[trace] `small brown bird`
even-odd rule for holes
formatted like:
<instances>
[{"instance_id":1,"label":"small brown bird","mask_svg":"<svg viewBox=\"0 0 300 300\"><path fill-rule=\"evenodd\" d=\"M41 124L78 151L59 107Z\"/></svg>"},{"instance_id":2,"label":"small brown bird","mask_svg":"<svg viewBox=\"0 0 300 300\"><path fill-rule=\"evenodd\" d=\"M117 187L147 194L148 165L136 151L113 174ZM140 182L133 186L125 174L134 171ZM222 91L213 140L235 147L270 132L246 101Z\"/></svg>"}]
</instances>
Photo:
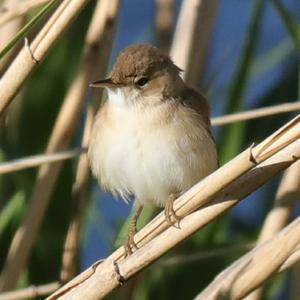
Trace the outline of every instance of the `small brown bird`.
<instances>
[{"instance_id":1,"label":"small brown bird","mask_svg":"<svg viewBox=\"0 0 300 300\"><path fill-rule=\"evenodd\" d=\"M134 239L137 221L143 206L151 204L165 206L166 219L169 224L173 224L171 217L177 220L173 207L173 202L177 195L187 190L218 167L218 162L216 148L210 129L210 110L206 98L187 85L180 76L180 69L173 63L171 59L155 47L145 44L139 44L130 46L121 52L116 61L109 78L92 83L91 87L102 87L107 89L108 99L100 109L95 120L89 145L88 155L92 171L103 188L121 197L126 201L133 195L138 205L136 214L131 224L125 249L129 255L135 246Z\"/></svg>"}]
</instances>

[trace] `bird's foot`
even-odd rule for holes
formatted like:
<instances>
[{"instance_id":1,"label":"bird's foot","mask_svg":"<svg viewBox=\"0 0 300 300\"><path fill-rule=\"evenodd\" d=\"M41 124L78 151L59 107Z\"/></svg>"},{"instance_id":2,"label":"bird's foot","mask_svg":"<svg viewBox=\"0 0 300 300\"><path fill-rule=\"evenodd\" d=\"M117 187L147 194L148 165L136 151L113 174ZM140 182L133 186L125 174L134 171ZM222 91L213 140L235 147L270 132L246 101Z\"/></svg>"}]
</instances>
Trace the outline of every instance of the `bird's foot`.
<instances>
[{"instance_id":1,"label":"bird's foot","mask_svg":"<svg viewBox=\"0 0 300 300\"><path fill-rule=\"evenodd\" d=\"M137 231L136 228L130 228L130 230L127 237L127 240L124 246L125 250L125 257L127 257L132 254L134 250L138 249L136 244L134 240L134 237Z\"/></svg>"},{"instance_id":2,"label":"bird's foot","mask_svg":"<svg viewBox=\"0 0 300 300\"><path fill-rule=\"evenodd\" d=\"M164 210L165 218L167 223L171 226L176 226L174 225L177 221L179 224L180 218L180 217L176 215L176 213L174 209L174 201L178 196L178 194L171 194L168 198L166 202L166 204ZM172 220L172 216L173 218L175 220ZM179 226L178 224L178 228Z\"/></svg>"},{"instance_id":3,"label":"bird's foot","mask_svg":"<svg viewBox=\"0 0 300 300\"><path fill-rule=\"evenodd\" d=\"M132 254L134 250L138 249L138 248L134 240L134 237L137 232L137 222L140 215L143 209L143 206L139 206L137 209L136 213L135 213L131 222L129 226L128 237L127 235L127 240L124 246L125 250L125 257L127 257Z\"/></svg>"}]
</instances>

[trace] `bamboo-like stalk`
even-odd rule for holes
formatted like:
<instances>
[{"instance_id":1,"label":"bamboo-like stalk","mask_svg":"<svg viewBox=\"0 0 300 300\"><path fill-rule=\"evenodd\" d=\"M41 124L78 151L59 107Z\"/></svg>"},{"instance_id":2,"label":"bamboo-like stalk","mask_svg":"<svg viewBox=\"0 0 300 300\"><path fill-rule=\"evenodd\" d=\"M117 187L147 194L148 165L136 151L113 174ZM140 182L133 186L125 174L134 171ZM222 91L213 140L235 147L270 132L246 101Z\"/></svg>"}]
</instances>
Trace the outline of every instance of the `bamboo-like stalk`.
<instances>
[{"instance_id":1,"label":"bamboo-like stalk","mask_svg":"<svg viewBox=\"0 0 300 300\"><path fill-rule=\"evenodd\" d=\"M79 148L76 155L76 149L71 150L63 151L51 154L46 154L34 155L2 163L0 163L0 174L12 172L41 165L41 164L52 163L56 162L61 160L70 159L79 155L86 153L87 148L81 148L81 151ZM300 109L300 103L287 102L289 103L285 103L264 108L262 108L246 111L241 112L218 117L211 118L212 126L220 126L225 124L258 118L279 114L283 113L296 111Z\"/></svg>"},{"instance_id":2,"label":"bamboo-like stalk","mask_svg":"<svg viewBox=\"0 0 300 300\"><path fill-rule=\"evenodd\" d=\"M85 206L86 189L87 187L89 176L89 166L88 161L86 156L81 156L79 160L76 175L75 181L72 188L72 194L71 198L73 206L73 211L66 238L62 259L62 267L60 275L60 282L66 282L70 280L77 274L79 265L78 263L79 257L80 232L82 219ZM93 119L93 113L90 109L87 116L83 136L82 143L84 146L88 142L90 135L90 130L92 125ZM103 3L102 1L98 1L98 3Z\"/></svg>"},{"instance_id":3,"label":"bamboo-like stalk","mask_svg":"<svg viewBox=\"0 0 300 300\"><path fill-rule=\"evenodd\" d=\"M258 240L258 244L262 243L267 240L271 238L281 230L288 224L295 201L299 199L300 193L300 162L298 161L286 171L284 176L279 187L276 195L273 209L270 211L265 220ZM258 300L262 298L263 288L258 288L245 298L245 300Z\"/></svg>"},{"instance_id":4,"label":"bamboo-like stalk","mask_svg":"<svg viewBox=\"0 0 300 300\"><path fill-rule=\"evenodd\" d=\"M32 286L22 289L14 291L11 291L0 294L0 300L19 300L37 297L40 296L44 296L48 295L57 289L61 285L57 282L53 282L53 283L44 284L39 286ZM287 263L289 259L280 267L279 271L284 271L291 267L294 264L298 262L294 260L293 264L288 265ZM232 251L248 249L250 246L245 245L245 247L241 247L240 249L235 249L237 248L229 249L228 247L228 250ZM216 256L222 255L226 255L227 251L227 248L226 251L221 253L218 249L217 252L213 253ZM205 254L203 258L212 257L212 256L208 250L207 255ZM163 261L163 266L168 266L169 264L166 260L166 264L165 265ZM299 255L298 260L299 261L300 260L300 256ZM295 300L299 299L296 296ZM172 263L171 261L171 265L173 265L173 261ZM175 263L178 264L177 260ZM202 260L202 254L201 256L200 260L201 258Z\"/></svg>"},{"instance_id":5,"label":"bamboo-like stalk","mask_svg":"<svg viewBox=\"0 0 300 300\"><path fill-rule=\"evenodd\" d=\"M63 0L60 5L53 14L30 45L29 46L25 45L11 64L3 76L0 81L0 88L1 92L0 99L0 116L5 109L6 109L25 81L37 66L37 61L41 62L44 58L49 50L54 44L59 37L78 14L83 7L90 1L88 0Z\"/></svg>"},{"instance_id":6,"label":"bamboo-like stalk","mask_svg":"<svg viewBox=\"0 0 300 300\"><path fill-rule=\"evenodd\" d=\"M62 268L60 278L62 282L67 282L77 274L78 270L78 255L80 239L80 229L86 201L86 193L89 176L89 164L86 156L81 156L78 164L75 181L72 190L72 200L74 211L69 227L65 243L62 264ZM98 65L100 75L104 77L107 69L110 55L112 49L113 39L115 32L116 22L119 10L120 0L104 0L98 0L90 26L89 30L90 34L95 33L94 37L90 37L90 39L101 36L100 51L101 49L101 60ZM95 114L98 108L98 105L90 105L86 118L84 131L82 141L82 145L88 144ZM97 94L97 101L100 102L101 96ZM100 19L101 24L98 23Z\"/></svg>"},{"instance_id":7,"label":"bamboo-like stalk","mask_svg":"<svg viewBox=\"0 0 300 300\"><path fill-rule=\"evenodd\" d=\"M84 294L85 299L93 299L102 297L118 286L117 275L114 262L118 263L118 268L123 277L127 279L153 262L173 247L236 203L280 171L290 165L300 154L300 143L298 139L300 134L300 117L297 117L255 147L248 149L204 179L175 201L174 210L181 219L179 228L173 226L169 227L163 213L159 215L134 236L138 250L124 260L124 247L118 249L101 263L97 262L90 268L77 277L47 299L56 299L63 295L62 299L81 299ZM246 176L239 177L274 154L273 160L268 160L269 165L256 166L257 173L252 175L251 180ZM217 197L223 202L206 207L200 211L192 212L205 204L224 189L225 191ZM286 149L275 155L275 153L284 148Z\"/></svg>"},{"instance_id":8,"label":"bamboo-like stalk","mask_svg":"<svg viewBox=\"0 0 300 300\"><path fill-rule=\"evenodd\" d=\"M18 32L22 25L24 20L24 16L20 16L11 21L6 23L1 29L0 27L0 49L2 49L11 38ZM1 8L5 7L7 10L12 11L17 7L19 6L20 2L19 0L5 0L4 2L0 7ZM16 53L13 50L10 54L0 60L0 76L11 59L11 57Z\"/></svg>"},{"instance_id":9,"label":"bamboo-like stalk","mask_svg":"<svg viewBox=\"0 0 300 300\"><path fill-rule=\"evenodd\" d=\"M198 86L203 72L212 29L219 1L215 0L206 1L202 0L185 0L183 2L176 28L172 46L171 48L170 55L177 65L184 70L183 77L191 86Z\"/></svg>"},{"instance_id":10,"label":"bamboo-like stalk","mask_svg":"<svg viewBox=\"0 0 300 300\"><path fill-rule=\"evenodd\" d=\"M174 0L156 0L156 31L158 48L159 48L164 52L167 54L169 53L169 48L171 44L171 42L173 27L175 16L175 5Z\"/></svg>"},{"instance_id":11,"label":"bamboo-like stalk","mask_svg":"<svg viewBox=\"0 0 300 300\"><path fill-rule=\"evenodd\" d=\"M279 272L282 272L287 270L288 269L292 266L299 262L300 262L300 245L299 245L296 250L292 253L282 265L279 269Z\"/></svg>"},{"instance_id":12,"label":"bamboo-like stalk","mask_svg":"<svg viewBox=\"0 0 300 300\"><path fill-rule=\"evenodd\" d=\"M58 288L59 288L60 284L59 282L52 282L54 283L50 283L37 286L32 286L22 289L14 291L5 292L0 294L0 300L18 300L34 298L38 297L47 296Z\"/></svg>"},{"instance_id":13,"label":"bamboo-like stalk","mask_svg":"<svg viewBox=\"0 0 300 300\"><path fill-rule=\"evenodd\" d=\"M5 118L0 119L0 127L4 126L9 134L9 139L11 140L15 138L20 114L23 100L22 93L19 93L16 102L10 108L5 115ZM0 28L0 49L6 46L7 42L13 38L17 33L23 25L25 16L20 16L8 22ZM0 77L2 75L14 56L20 48L20 46L17 46L4 57L0 61ZM0 10L4 8L8 10L13 10L20 5L20 0L5 0L0 5Z\"/></svg>"},{"instance_id":14,"label":"bamboo-like stalk","mask_svg":"<svg viewBox=\"0 0 300 300\"><path fill-rule=\"evenodd\" d=\"M0 14L0 27L1 27L7 23L20 17L22 17L29 13L32 10L48 2L50 0L32 0L20 1L18 0L18 4L16 5L12 8L8 7L4 12Z\"/></svg>"},{"instance_id":15,"label":"bamboo-like stalk","mask_svg":"<svg viewBox=\"0 0 300 300\"><path fill-rule=\"evenodd\" d=\"M56 163L44 165L39 169L38 176L29 203L28 209L22 224L15 235L11 244L0 283L0 289L5 290L13 288L15 286L19 276L26 264L35 240L43 217L48 204L62 165L61 161ZM47 153L52 153L55 151L67 148L71 142L82 107L82 105L88 84L98 72L99 62L99 45L101 38L102 29L101 24L104 20L97 18L98 26L94 26L87 34L85 45L79 66L78 73L71 86L63 102L47 147ZM47 24L51 21L53 25L61 18L66 15L66 11L68 11L67 16L69 16L71 7L73 12L75 12L74 3L77 3L77 10L79 5L83 5L83 1L75 0L77 1L63 2L54 15ZM48 33L45 28L38 37L43 41L45 36L52 33L53 27L50 27ZM36 42L37 47L34 51L42 47L43 43ZM64 18L59 22L65 24ZM112 25L109 21L108 24Z\"/></svg>"},{"instance_id":16,"label":"bamboo-like stalk","mask_svg":"<svg viewBox=\"0 0 300 300\"><path fill-rule=\"evenodd\" d=\"M299 245L300 241L300 237L299 233L300 227L300 217L294 221L278 233L271 239L259 245L230 266L217 276L213 282L202 292L194 300L214 300L226 298L226 297L233 300L241 299L246 296L255 288L259 286L274 273L279 270L280 267Z\"/></svg>"},{"instance_id":17,"label":"bamboo-like stalk","mask_svg":"<svg viewBox=\"0 0 300 300\"><path fill-rule=\"evenodd\" d=\"M283 113L296 111L300 110L300 105L299 101L295 101L297 102L287 102L282 104L276 105L245 111L240 112L212 118L211 122L213 127L214 126L218 126L236 122L244 121L274 115Z\"/></svg>"},{"instance_id":18,"label":"bamboo-like stalk","mask_svg":"<svg viewBox=\"0 0 300 300\"><path fill-rule=\"evenodd\" d=\"M82 147L64 151L60 151L55 153L43 154L31 156L19 159L17 159L6 162L0 164L0 174L4 174L6 173L13 172L27 168L30 168L38 166L43 164L47 164L78 157L81 154L86 153L87 149L86 147Z\"/></svg>"}]
</instances>

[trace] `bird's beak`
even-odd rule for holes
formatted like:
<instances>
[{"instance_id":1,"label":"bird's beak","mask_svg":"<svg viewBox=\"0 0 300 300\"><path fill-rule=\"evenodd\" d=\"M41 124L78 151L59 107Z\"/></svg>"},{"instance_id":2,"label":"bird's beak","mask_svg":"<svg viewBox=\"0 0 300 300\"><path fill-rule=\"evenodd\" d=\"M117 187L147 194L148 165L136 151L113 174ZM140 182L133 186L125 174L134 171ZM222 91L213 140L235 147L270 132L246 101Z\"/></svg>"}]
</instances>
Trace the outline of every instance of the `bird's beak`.
<instances>
[{"instance_id":1,"label":"bird's beak","mask_svg":"<svg viewBox=\"0 0 300 300\"><path fill-rule=\"evenodd\" d=\"M115 83L110 79L112 78L106 78L108 79L100 80L96 81L89 84L90 87L97 88L115 88L119 86L119 84Z\"/></svg>"}]
</instances>

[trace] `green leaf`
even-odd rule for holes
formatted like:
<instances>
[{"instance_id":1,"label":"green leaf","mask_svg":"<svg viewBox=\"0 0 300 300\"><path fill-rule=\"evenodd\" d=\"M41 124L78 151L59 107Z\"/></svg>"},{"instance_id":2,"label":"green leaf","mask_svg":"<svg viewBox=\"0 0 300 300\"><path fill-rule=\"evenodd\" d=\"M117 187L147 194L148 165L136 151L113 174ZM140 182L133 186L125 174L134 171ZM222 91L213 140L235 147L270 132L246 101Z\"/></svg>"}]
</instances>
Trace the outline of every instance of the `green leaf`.
<instances>
[{"instance_id":1,"label":"green leaf","mask_svg":"<svg viewBox=\"0 0 300 300\"><path fill-rule=\"evenodd\" d=\"M40 20L54 5L57 1L58 0L50 0L48 4L43 7L29 22L22 28L0 52L0 59L2 59L9 51L15 47L18 42L26 36L29 32Z\"/></svg>"},{"instance_id":2,"label":"green leaf","mask_svg":"<svg viewBox=\"0 0 300 300\"><path fill-rule=\"evenodd\" d=\"M12 221L15 217L20 215L24 209L25 199L25 193L22 191L17 191L11 198L3 209L0 214L0 236L1 236L7 227Z\"/></svg>"},{"instance_id":3,"label":"green leaf","mask_svg":"<svg viewBox=\"0 0 300 300\"><path fill-rule=\"evenodd\" d=\"M258 37L261 25L263 11L264 11L265 0L257 0L254 5L249 27L244 44L244 45L236 71L234 75L229 93L229 97L227 107L225 113L234 112L242 109L243 99L251 72L251 67L253 60ZM243 141L244 123L234 123L236 124L229 125L224 128L221 133L220 152L220 159L222 163L232 158L241 148Z\"/></svg>"},{"instance_id":4,"label":"green leaf","mask_svg":"<svg viewBox=\"0 0 300 300\"><path fill-rule=\"evenodd\" d=\"M260 55L255 58L251 66L251 77L256 78L254 77L260 76L266 72L270 70L285 59L291 54L293 53L294 49L293 43L291 41L289 37L287 37L282 41L278 44L273 47L268 51L267 52Z\"/></svg>"},{"instance_id":5,"label":"green leaf","mask_svg":"<svg viewBox=\"0 0 300 300\"><path fill-rule=\"evenodd\" d=\"M300 51L300 25L291 15L286 8L281 2L280 0L272 0L272 2L277 11L281 17L294 43L294 44L298 51Z\"/></svg>"},{"instance_id":6,"label":"green leaf","mask_svg":"<svg viewBox=\"0 0 300 300\"><path fill-rule=\"evenodd\" d=\"M285 25L294 44L297 50L300 51L300 25L291 15L286 8L281 2L280 0L272 0L272 2L275 8L281 17ZM299 67L299 73L298 94L300 98L300 65Z\"/></svg>"}]
</instances>

